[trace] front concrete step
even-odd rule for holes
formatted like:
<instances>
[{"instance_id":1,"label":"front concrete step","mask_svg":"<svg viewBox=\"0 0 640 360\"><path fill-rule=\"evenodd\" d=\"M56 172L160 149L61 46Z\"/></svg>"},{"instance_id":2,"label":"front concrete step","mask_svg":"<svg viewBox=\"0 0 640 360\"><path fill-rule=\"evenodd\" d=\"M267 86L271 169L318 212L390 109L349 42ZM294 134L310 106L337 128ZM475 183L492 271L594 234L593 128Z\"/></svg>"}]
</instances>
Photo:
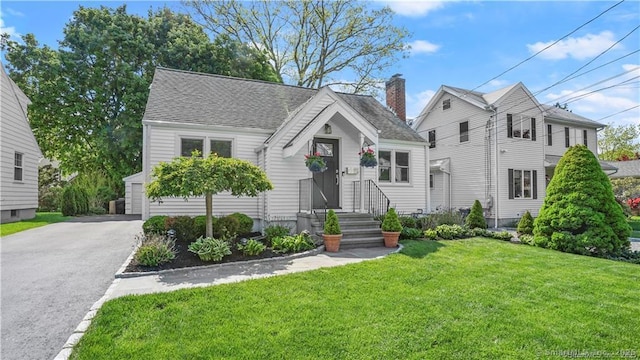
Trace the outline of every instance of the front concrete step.
<instances>
[{"instance_id":1,"label":"front concrete step","mask_svg":"<svg viewBox=\"0 0 640 360\"><path fill-rule=\"evenodd\" d=\"M341 248L347 249L352 248L375 247L384 246L384 242L380 228L380 222L373 219L373 215L358 213L346 213L336 212L343 235L341 243ZM324 214L320 213L317 215L309 216L305 214L306 217L309 217L311 228L310 230L312 234L315 234L318 241L322 241L322 223L318 219L324 220Z\"/></svg>"}]
</instances>

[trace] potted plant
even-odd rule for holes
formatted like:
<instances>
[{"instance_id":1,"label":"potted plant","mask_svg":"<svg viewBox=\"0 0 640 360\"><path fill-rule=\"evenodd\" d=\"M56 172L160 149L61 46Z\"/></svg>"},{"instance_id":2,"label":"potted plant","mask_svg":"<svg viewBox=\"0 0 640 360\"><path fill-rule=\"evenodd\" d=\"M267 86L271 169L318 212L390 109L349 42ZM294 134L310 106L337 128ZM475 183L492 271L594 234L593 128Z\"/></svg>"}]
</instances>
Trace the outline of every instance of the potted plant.
<instances>
[{"instance_id":1,"label":"potted plant","mask_svg":"<svg viewBox=\"0 0 640 360\"><path fill-rule=\"evenodd\" d=\"M370 148L366 149L368 150L361 149L363 151L359 152L360 158L360 165L366 167L374 167L377 165L377 161L374 150Z\"/></svg>"},{"instance_id":2,"label":"potted plant","mask_svg":"<svg viewBox=\"0 0 640 360\"><path fill-rule=\"evenodd\" d=\"M396 212L394 208L390 208L386 214L383 221L382 226L382 233L384 238L385 246L388 247L397 247L398 243L398 240L402 230L402 226L399 220Z\"/></svg>"},{"instance_id":3,"label":"potted plant","mask_svg":"<svg viewBox=\"0 0 640 360\"><path fill-rule=\"evenodd\" d=\"M326 251L331 252L339 252L340 242L342 238L342 234L338 220L338 218L334 211L331 208L327 214L326 221L324 225L323 238Z\"/></svg>"},{"instance_id":4,"label":"potted plant","mask_svg":"<svg viewBox=\"0 0 640 360\"><path fill-rule=\"evenodd\" d=\"M305 155L305 164L308 169L312 172L322 172L326 170L327 169L326 164L323 158L321 157L319 152L309 154Z\"/></svg>"}]
</instances>

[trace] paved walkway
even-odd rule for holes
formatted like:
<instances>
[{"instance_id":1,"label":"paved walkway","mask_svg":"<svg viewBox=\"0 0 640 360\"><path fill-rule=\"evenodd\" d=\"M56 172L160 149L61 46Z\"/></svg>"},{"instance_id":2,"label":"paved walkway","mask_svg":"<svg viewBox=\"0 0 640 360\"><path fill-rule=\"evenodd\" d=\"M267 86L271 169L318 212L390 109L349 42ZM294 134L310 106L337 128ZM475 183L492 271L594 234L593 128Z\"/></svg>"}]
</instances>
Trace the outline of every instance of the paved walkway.
<instances>
[{"instance_id":1,"label":"paved walkway","mask_svg":"<svg viewBox=\"0 0 640 360\"><path fill-rule=\"evenodd\" d=\"M285 274L312 270L320 268L338 266L383 257L399 249L380 247L378 248L369 248L342 250L336 253L319 252L315 255L302 257L270 259L270 261L259 261L247 264L237 264L229 263L195 270L191 269L180 269L167 271L157 274L127 278L117 278L106 295L107 300L131 294L143 294L172 291L180 289L230 283Z\"/></svg>"}]
</instances>

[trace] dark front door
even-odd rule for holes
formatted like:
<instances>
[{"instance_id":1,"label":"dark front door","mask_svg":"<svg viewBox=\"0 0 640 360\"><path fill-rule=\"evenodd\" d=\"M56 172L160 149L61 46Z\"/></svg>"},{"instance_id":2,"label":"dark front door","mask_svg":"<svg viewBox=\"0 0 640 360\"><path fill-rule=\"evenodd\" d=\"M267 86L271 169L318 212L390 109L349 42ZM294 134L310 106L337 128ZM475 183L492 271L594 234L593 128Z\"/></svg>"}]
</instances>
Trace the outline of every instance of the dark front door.
<instances>
[{"instance_id":1,"label":"dark front door","mask_svg":"<svg viewBox=\"0 0 640 360\"><path fill-rule=\"evenodd\" d=\"M315 138L313 143L314 151L320 153L326 163L327 169L323 172L313 174L314 186L313 207L317 209L324 208L325 204L322 195L323 193L327 200L327 207L334 209L339 208L339 185L340 181L339 142L337 139L327 139Z\"/></svg>"}]
</instances>

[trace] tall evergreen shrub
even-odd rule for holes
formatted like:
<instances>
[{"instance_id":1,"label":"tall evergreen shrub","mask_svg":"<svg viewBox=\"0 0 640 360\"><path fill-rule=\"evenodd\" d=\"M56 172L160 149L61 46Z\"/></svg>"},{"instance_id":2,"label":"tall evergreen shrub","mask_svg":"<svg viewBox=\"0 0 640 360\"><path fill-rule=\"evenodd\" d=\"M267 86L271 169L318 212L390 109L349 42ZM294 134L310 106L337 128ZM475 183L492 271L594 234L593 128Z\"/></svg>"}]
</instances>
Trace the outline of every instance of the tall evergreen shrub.
<instances>
[{"instance_id":1,"label":"tall evergreen shrub","mask_svg":"<svg viewBox=\"0 0 640 360\"><path fill-rule=\"evenodd\" d=\"M517 231L518 235L529 235L533 234L533 226L534 220L529 211L527 210L518 223L517 227Z\"/></svg>"},{"instance_id":2,"label":"tall evergreen shrub","mask_svg":"<svg viewBox=\"0 0 640 360\"><path fill-rule=\"evenodd\" d=\"M487 223L483 213L483 209L479 201L480 200L475 200L470 212L465 221L465 225L470 229L478 228L485 229L487 228Z\"/></svg>"},{"instance_id":3,"label":"tall evergreen shrub","mask_svg":"<svg viewBox=\"0 0 640 360\"><path fill-rule=\"evenodd\" d=\"M546 196L538 217L534 220L534 240L537 245L544 247L572 253L601 256L616 255L630 246L629 237L631 229L627 223L621 207L615 200L611 184L595 156L586 146L578 145L569 149L560 160L556 168L554 176L548 186Z\"/></svg>"},{"instance_id":4,"label":"tall evergreen shrub","mask_svg":"<svg viewBox=\"0 0 640 360\"><path fill-rule=\"evenodd\" d=\"M339 223L338 218L334 211L335 210L330 209L327 214L326 223L325 221L324 228L324 234L329 235L340 235L341 233L341 229Z\"/></svg>"}]
</instances>

